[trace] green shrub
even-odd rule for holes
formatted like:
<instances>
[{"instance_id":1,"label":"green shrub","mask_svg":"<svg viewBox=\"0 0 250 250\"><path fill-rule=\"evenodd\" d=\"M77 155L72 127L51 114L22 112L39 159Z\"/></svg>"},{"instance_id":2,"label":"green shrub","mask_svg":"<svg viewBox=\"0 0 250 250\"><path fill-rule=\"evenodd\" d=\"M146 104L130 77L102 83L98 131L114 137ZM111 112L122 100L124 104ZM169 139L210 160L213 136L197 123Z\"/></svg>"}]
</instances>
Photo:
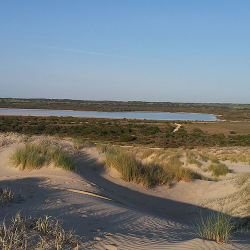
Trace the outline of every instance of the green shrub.
<instances>
[{"instance_id":1,"label":"green shrub","mask_svg":"<svg viewBox=\"0 0 250 250\"><path fill-rule=\"evenodd\" d=\"M212 172L214 176L219 177L217 176L222 176L226 175L229 171L228 167L224 164L220 163L218 164L211 164L208 168L208 170Z\"/></svg>"},{"instance_id":2,"label":"green shrub","mask_svg":"<svg viewBox=\"0 0 250 250\"><path fill-rule=\"evenodd\" d=\"M136 140L136 137L134 136L129 135L125 134L120 136L120 141L123 142L127 142Z\"/></svg>"}]
</instances>

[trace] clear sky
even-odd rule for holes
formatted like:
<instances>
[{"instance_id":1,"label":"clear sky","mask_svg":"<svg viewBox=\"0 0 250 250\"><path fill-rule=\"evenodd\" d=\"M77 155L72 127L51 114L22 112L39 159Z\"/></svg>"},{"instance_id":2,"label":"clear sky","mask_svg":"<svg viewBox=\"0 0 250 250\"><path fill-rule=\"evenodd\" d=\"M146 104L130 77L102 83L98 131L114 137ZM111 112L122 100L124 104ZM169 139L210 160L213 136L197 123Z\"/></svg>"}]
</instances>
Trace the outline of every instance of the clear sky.
<instances>
[{"instance_id":1,"label":"clear sky","mask_svg":"<svg viewBox=\"0 0 250 250\"><path fill-rule=\"evenodd\" d=\"M43 0L39 1L31 0L0 0L0 97L49 98L59 98L101 100L125 100L192 102L221 102L250 103L250 0Z\"/></svg>"}]
</instances>

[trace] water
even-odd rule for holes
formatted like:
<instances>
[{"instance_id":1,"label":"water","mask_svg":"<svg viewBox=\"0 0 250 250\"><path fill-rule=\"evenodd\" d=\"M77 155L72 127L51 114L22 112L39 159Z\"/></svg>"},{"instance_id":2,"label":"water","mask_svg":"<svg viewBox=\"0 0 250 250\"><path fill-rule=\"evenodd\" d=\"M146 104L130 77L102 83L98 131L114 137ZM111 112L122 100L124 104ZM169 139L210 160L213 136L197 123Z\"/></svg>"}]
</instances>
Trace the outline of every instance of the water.
<instances>
[{"instance_id":1,"label":"water","mask_svg":"<svg viewBox=\"0 0 250 250\"><path fill-rule=\"evenodd\" d=\"M63 116L82 117L86 117L109 118L116 118L121 119L125 118L130 119L135 119L158 120L176 120L197 121L215 121L216 117L210 114L190 113L179 113L157 112L107 112L87 111L83 111L61 110L53 110L31 109L0 109L0 115L8 115L41 116Z\"/></svg>"}]
</instances>

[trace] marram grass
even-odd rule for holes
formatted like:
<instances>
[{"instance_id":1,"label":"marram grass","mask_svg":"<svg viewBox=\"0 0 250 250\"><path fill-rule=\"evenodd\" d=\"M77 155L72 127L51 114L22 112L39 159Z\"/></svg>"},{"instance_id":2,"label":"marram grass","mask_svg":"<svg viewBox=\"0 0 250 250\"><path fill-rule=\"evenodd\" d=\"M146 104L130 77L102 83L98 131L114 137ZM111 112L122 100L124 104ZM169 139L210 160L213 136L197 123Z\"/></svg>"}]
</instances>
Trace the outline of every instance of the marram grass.
<instances>
[{"instance_id":1,"label":"marram grass","mask_svg":"<svg viewBox=\"0 0 250 250\"><path fill-rule=\"evenodd\" d=\"M208 167L208 171L211 171L214 176L217 177L221 176L225 176L229 171L228 167L224 164L220 163L216 164L212 164Z\"/></svg>"},{"instance_id":2,"label":"marram grass","mask_svg":"<svg viewBox=\"0 0 250 250\"><path fill-rule=\"evenodd\" d=\"M210 214L204 219L200 213L200 216L196 221L193 227L194 233L196 236L202 239L212 240L217 242L218 243L223 244L230 243L231 237L232 239L233 232L236 227L236 225L231 216L225 213L221 212L214 212Z\"/></svg>"},{"instance_id":3,"label":"marram grass","mask_svg":"<svg viewBox=\"0 0 250 250\"><path fill-rule=\"evenodd\" d=\"M147 188L159 185L163 185L171 182L172 181L181 181L179 180L189 181L192 179L201 179L202 176L194 172L188 168L181 167L183 164L180 160L178 156L174 156L170 158L166 164L162 164L152 163L144 164L138 159L134 153L125 150L121 148L109 147L110 148L105 148L106 164L108 167L112 167L119 171L122 177L126 181L131 181L143 184Z\"/></svg>"},{"instance_id":4,"label":"marram grass","mask_svg":"<svg viewBox=\"0 0 250 250\"><path fill-rule=\"evenodd\" d=\"M75 163L64 150L59 147L49 146L51 145L45 144L26 144L26 145L17 149L16 150L11 156L10 160L15 166L19 166L21 170L29 169L30 170L34 169L38 169L45 165L49 165L49 164L53 163L55 167L61 168L65 170L69 170L74 171L76 168Z\"/></svg>"}]
</instances>

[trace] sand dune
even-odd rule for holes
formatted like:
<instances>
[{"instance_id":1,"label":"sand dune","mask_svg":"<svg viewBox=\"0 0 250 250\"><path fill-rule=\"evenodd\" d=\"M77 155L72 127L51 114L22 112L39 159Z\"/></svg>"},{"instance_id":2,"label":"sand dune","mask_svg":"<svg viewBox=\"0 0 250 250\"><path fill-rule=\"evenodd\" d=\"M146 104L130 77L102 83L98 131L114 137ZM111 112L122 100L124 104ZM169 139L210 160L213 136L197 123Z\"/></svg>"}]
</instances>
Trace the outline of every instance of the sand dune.
<instances>
[{"instance_id":1,"label":"sand dune","mask_svg":"<svg viewBox=\"0 0 250 250\"><path fill-rule=\"evenodd\" d=\"M13 142L0 147L0 187L9 186L17 195L20 191L25 197L23 202L13 204L9 207L4 206L0 207L0 219L8 218L20 209L23 213L40 216L45 214L55 216L63 221L66 229L74 228L79 236L83 236L84 242L84 249L176 249L250 249L250 241L245 238L237 238L235 245L220 245L214 242L197 239L192 233L192 222L199 209L205 213L210 211L198 205L208 198L220 197L234 191L234 187L224 181L216 183L197 180L189 183L181 182L170 189L166 187L160 187L148 190L138 184L124 182L115 170L107 169L100 161L102 156L94 149L84 150L77 158L78 173L72 173L51 167L44 167L38 170L28 171L20 171L16 168L12 167L9 161L9 156L21 142L14 144Z\"/></svg>"}]
</instances>

